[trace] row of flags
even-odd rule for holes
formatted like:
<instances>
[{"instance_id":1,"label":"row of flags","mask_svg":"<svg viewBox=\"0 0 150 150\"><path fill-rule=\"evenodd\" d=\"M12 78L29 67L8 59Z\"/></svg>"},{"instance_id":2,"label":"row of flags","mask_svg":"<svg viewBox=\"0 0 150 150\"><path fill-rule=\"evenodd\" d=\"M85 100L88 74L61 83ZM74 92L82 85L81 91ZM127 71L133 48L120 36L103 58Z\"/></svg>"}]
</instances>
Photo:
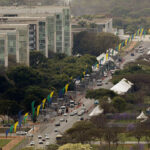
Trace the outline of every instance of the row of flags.
<instances>
[{"instance_id":1,"label":"row of flags","mask_svg":"<svg viewBox=\"0 0 150 150\"><path fill-rule=\"evenodd\" d=\"M48 97L43 99L41 104L39 104L36 108L35 105L35 101L32 101L31 105L32 111L32 119L33 121L35 117L35 113L36 111L36 115L38 118L41 109L45 109L44 108L47 101L48 105L51 104L54 93L54 91L53 91L47 96ZM6 138L8 135L8 133L12 133L12 132L16 133L17 128L19 125L19 129L21 127L22 123L26 123L27 119L28 119L29 113L25 113L22 118L22 112L21 110L18 114L18 118L19 118L17 122L16 121L13 125L12 124L10 128L6 130ZM63 97L65 93L66 94L68 92L69 84L68 82L59 92L59 98ZM87 70L83 72L84 77L88 72L88 70ZM74 77L70 77L71 81L73 78Z\"/></svg>"},{"instance_id":2,"label":"row of flags","mask_svg":"<svg viewBox=\"0 0 150 150\"><path fill-rule=\"evenodd\" d=\"M111 49L111 52L109 48L109 51L108 49L104 57L101 58L99 62L97 62L92 66L95 68L99 68L102 64L105 59L107 60L105 61L108 61L111 54L113 56L115 51L119 52L122 48L128 45L135 37L136 36L140 36L141 38L144 34L145 37L146 33L146 30L145 32L144 28L139 28L136 33L132 34L129 38L124 41L120 43L119 44L115 49ZM149 30L150 32L150 29Z\"/></svg>"}]
</instances>

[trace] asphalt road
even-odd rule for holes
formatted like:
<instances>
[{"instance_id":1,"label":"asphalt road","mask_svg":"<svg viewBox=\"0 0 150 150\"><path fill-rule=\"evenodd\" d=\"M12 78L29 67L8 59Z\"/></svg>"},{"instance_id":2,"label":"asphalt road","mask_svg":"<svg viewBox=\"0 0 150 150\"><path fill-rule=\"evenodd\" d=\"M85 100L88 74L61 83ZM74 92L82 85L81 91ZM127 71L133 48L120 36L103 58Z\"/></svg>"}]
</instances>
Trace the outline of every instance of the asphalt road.
<instances>
[{"instance_id":1,"label":"asphalt road","mask_svg":"<svg viewBox=\"0 0 150 150\"><path fill-rule=\"evenodd\" d=\"M46 142L43 143L45 144L39 144L38 141L38 135L42 135L40 136L45 137L45 134L48 134L50 138L49 140L45 140L47 141L51 144L55 143L56 139L56 135L64 132L71 127L72 127L73 124L79 120L79 116L71 116L69 115L65 117L64 116L60 116L56 117L54 122L52 123L43 124L39 125L43 127L43 130L38 132L34 134L33 140L35 143L36 148L40 148L40 147L44 148ZM123 63L120 64L120 68L123 69L124 65L127 63L135 61L138 58L145 53L147 53L148 49L150 46L150 42L143 42L143 44L142 44L145 48L144 53L129 52L124 58L124 59ZM85 106L89 111L88 113L90 113L92 109L94 102L94 100L87 99L83 96L85 95L80 95L82 98L81 99L81 103L85 105ZM97 86L94 87L94 89L103 88L111 89L110 88L114 85L108 81L111 79L111 75L107 75L109 76L103 79L103 85L101 87ZM62 118L67 119L67 122L61 122L61 125L58 127L57 128L59 132L54 132L55 127L55 123L59 121ZM88 118L88 114L87 113L82 116L84 117L84 119ZM79 111L81 110L82 106L78 108L75 110ZM134 53L135 55L136 56L131 56L131 53ZM78 98L79 100L79 96L77 96Z\"/></svg>"}]
</instances>

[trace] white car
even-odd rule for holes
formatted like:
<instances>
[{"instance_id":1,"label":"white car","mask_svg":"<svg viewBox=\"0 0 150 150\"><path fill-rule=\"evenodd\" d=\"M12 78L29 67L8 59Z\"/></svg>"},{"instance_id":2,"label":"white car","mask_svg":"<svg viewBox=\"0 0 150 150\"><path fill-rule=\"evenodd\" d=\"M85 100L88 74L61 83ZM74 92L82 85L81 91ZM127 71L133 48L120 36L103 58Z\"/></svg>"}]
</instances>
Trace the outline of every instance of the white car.
<instances>
[{"instance_id":1,"label":"white car","mask_svg":"<svg viewBox=\"0 0 150 150\"><path fill-rule=\"evenodd\" d=\"M48 136L48 133L45 133L45 137Z\"/></svg>"},{"instance_id":2,"label":"white car","mask_svg":"<svg viewBox=\"0 0 150 150\"><path fill-rule=\"evenodd\" d=\"M26 135L28 133L24 131L17 131L16 134L19 135Z\"/></svg>"},{"instance_id":3,"label":"white car","mask_svg":"<svg viewBox=\"0 0 150 150\"><path fill-rule=\"evenodd\" d=\"M50 145L49 141L48 143L47 141L45 145L47 146Z\"/></svg>"},{"instance_id":4,"label":"white car","mask_svg":"<svg viewBox=\"0 0 150 150\"><path fill-rule=\"evenodd\" d=\"M64 112L64 116L67 116L69 114L65 113Z\"/></svg>"},{"instance_id":5,"label":"white car","mask_svg":"<svg viewBox=\"0 0 150 150\"><path fill-rule=\"evenodd\" d=\"M30 143L30 146L34 146L35 144L34 140L33 142L32 140Z\"/></svg>"},{"instance_id":6,"label":"white car","mask_svg":"<svg viewBox=\"0 0 150 150\"><path fill-rule=\"evenodd\" d=\"M49 139L49 136L46 136L45 138L46 140Z\"/></svg>"},{"instance_id":7,"label":"white car","mask_svg":"<svg viewBox=\"0 0 150 150\"><path fill-rule=\"evenodd\" d=\"M80 110L82 111L78 112L78 116L82 116L83 115L85 111L84 110Z\"/></svg>"},{"instance_id":8,"label":"white car","mask_svg":"<svg viewBox=\"0 0 150 150\"><path fill-rule=\"evenodd\" d=\"M61 117L60 122L64 122L65 120L66 119L62 118Z\"/></svg>"},{"instance_id":9,"label":"white car","mask_svg":"<svg viewBox=\"0 0 150 150\"><path fill-rule=\"evenodd\" d=\"M40 135L38 135L38 139L42 139L42 136Z\"/></svg>"},{"instance_id":10,"label":"white car","mask_svg":"<svg viewBox=\"0 0 150 150\"><path fill-rule=\"evenodd\" d=\"M37 141L40 143L38 144L43 144L43 141L41 140Z\"/></svg>"}]
</instances>

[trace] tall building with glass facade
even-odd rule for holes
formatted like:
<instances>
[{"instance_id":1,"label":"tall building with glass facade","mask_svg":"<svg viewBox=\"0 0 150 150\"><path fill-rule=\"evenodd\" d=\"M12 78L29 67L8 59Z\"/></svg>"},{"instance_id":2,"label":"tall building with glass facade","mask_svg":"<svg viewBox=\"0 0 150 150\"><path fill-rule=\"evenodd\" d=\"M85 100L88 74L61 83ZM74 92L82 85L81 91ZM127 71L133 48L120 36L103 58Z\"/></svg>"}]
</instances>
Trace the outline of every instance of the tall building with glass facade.
<instances>
[{"instance_id":1,"label":"tall building with glass facade","mask_svg":"<svg viewBox=\"0 0 150 150\"><path fill-rule=\"evenodd\" d=\"M27 24L10 24L8 25L4 24L0 24L0 35L1 39L0 44L1 42L0 51L0 64L3 66L8 67L9 63L18 63L26 65L29 65L29 29L29 25Z\"/></svg>"},{"instance_id":2,"label":"tall building with glass facade","mask_svg":"<svg viewBox=\"0 0 150 150\"><path fill-rule=\"evenodd\" d=\"M15 37L17 39L15 40L21 44L18 48L19 54L19 58L20 58L19 62L22 63L26 60L27 60L26 55L23 55L24 47L28 47L30 51L36 50L42 52L46 57L50 56L51 52L58 53L64 53L69 56L72 52L71 51L71 34L70 13L70 8L68 7L56 6L58 7L52 6L39 6L30 8L28 7L23 6L15 7L11 6L13 7L1 7L0 10L0 26L5 24L9 26L17 26L25 24L29 25L27 29L16 29L16 32L12 33L15 35L9 35L9 39L13 41L9 43L11 43L15 48L14 41ZM9 46L8 53L10 54L15 51L13 49L11 53L12 46ZM23 40L28 37L28 42L24 42L21 40ZM16 62L17 60L17 53L16 55ZM17 43L16 45L16 50L17 48ZM10 29L12 28L8 28L8 30Z\"/></svg>"}]
</instances>

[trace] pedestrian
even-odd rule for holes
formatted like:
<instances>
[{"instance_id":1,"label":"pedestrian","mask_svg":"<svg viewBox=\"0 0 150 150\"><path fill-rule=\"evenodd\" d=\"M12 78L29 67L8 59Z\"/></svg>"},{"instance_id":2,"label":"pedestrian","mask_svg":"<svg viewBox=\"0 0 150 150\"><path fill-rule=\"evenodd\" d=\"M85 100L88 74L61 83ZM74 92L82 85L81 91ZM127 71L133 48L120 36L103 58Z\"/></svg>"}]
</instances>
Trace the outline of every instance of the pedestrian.
<instances>
[{"instance_id":1,"label":"pedestrian","mask_svg":"<svg viewBox=\"0 0 150 150\"><path fill-rule=\"evenodd\" d=\"M66 118L66 122L67 124L67 120Z\"/></svg>"}]
</instances>

